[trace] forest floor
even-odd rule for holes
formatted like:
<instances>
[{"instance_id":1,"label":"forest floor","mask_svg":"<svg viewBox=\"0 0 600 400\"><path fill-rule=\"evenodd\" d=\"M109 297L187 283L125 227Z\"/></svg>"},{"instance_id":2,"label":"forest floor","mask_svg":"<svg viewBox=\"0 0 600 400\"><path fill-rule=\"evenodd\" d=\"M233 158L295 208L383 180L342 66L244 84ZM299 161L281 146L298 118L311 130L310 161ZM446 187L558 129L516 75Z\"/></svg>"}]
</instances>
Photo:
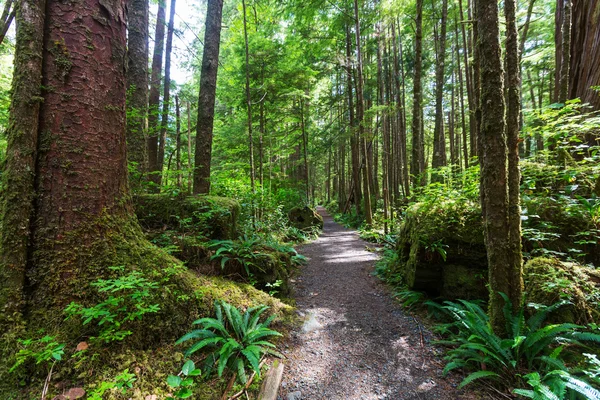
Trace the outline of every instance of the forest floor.
<instances>
[{"instance_id":1,"label":"forest floor","mask_svg":"<svg viewBox=\"0 0 600 400\"><path fill-rule=\"evenodd\" d=\"M378 255L365 249L369 244L359 238L357 232L345 228L335 222L322 207L317 210L324 218L324 232L317 240L297 250L309 259L297 277L294 286L298 311L305 321L302 327L292 334L284 352L287 358L284 362L286 366L279 399L284 400L419 399L477 399L481 397L469 392L455 389L461 378L454 375L443 377L442 372L444 364L439 355L442 351L429 344L435 338L417 319L402 309L401 305L394 301L388 289L372 273Z\"/></svg>"}]
</instances>

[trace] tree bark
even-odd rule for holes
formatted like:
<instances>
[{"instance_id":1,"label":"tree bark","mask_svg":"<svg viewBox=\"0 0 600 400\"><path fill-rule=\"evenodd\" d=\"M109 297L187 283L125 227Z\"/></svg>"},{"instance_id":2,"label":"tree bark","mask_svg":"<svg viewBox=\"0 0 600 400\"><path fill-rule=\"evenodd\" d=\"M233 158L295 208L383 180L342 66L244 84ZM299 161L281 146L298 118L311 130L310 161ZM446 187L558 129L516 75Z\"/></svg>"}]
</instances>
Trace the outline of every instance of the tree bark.
<instances>
[{"instance_id":1,"label":"tree bark","mask_svg":"<svg viewBox=\"0 0 600 400\"><path fill-rule=\"evenodd\" d=\"M427 179L423 177L425 170L425 158L424 139L422 129L422 85L421 81L422 73L422 27L423 5L423 0L416 0L416 10L415 49L414 75L413 84L413 104L412 127L412 149L411 172L414 186L419 186L424 184Z\"/></svg>"},{"instance_id":2,"label":"tree bark","mask_svg":"<svg viewBox=\"0 0 600 400\"><path fill-rule=\"evenodd\" d=\"M365 222L367 226L372 226L372 214L370 185L369 181L371 174L369 166L369 160L364 127L365 123L364 118L364 109L365 103L364 98L363 75L363 65L361 43L361 32L359 15L358 0L354 0L354 4L355 36L357 52L357 96L356 113L358 129L358 134L364 158L364 171L363 176Z\"/></svg>"},{"instance_id":3,"label":"tree bark","mask_svg":"<svg viewBox=\"0 0 600 400\"><path fill-rule=\"evenodd\" d=\"M349 26L346 26L346 61L347 83L347 91L349 120L349 124L351 151L351 159L352 175L351 179L352 183L351 190L351 198L353 198L357 215L361 215L360 164L360 154L357 137L356 120L354 112L353 85L351 53L352 42L351 39Z\"/></svg>"},{"instance_id":4,"label":"tree bark","mask_svg":"<svg viewBox=\"0 0 600 400\"><path fill-rule=\"evenodd\" d=\"M565 103L568 98L570 63L570 59L571 53L570 49L571 43L571 0L564 0L563 9L563 15L561 33L562 44L561 49L561 57L562 55L560 73L559 90L558 101L561 103Z\"/></svg>"},{"instance_id":5,"label":"tree bark","mask_svg":"<svg viewBox=\"0 0 600 400\"><path fill-rule=\"evenodd\" d=\"M517 7L516 0L504 0L506 27L506 64L507 68L506 75L507 97L506 130L508 153L508 210L510 257L510 263L508 267L509 280L510 284L507 294L512 301L513 311L517 311L520 306L523 287L522 277L523 273L523 266L521 236L520 180L521 176L519 168L519 141L521 106L521 92L520 61L516 17Z\"/></svg>"},{"instance_id":6,"label":"tree bark","mask_svg":"<svg viewBox=\"0 0 600 400\"><path fill-rule=\"evenodd\" d=\"M6 132L7 148L2 177L1 208L1 223L0 283L0 330L3 339L5 334L9 339L12 331L22 328L21 320L23 316L25 301L24 285L28 266L28 252L30 243L32 223L35 217L34 212L35 192L34 188L38 142L38 130L40 109L44 100L41 94L44 27L45 15L45 1L33 0L20 0L16 7L16 43L14 63L15 73L13 77L10 113Z\"/></svg>"},{"instance_id":7,"label":"tree bark","mask_svg":"<svg viewBox=\"0 0 600 400\"><path fill-rule=\"evenodd\" d=\"M0 17L0 43L1 45L6 35L15 16L16 11L16 7L13 0L6 0L3 11L2 15Z\"/></svg>"},{"instance_id":8,"label":"tree bark","mask_svg":"<svg viewBox=\"0 0 600 400\"><path fill-rule=\"evenodd\" d=\"M433 149L432 168L437 168L445 166L447 162L445 137L444 126L443 94L445 78L445 64L446 42L447 19L448 7L447 0L442 0L442 12L440 32L438 46L436 68L436 80L435 95L436 99L435 108L436 109L434 135ZM432 181L440 181L442 177L438 176L432 176Z\"/></svg>"},{"instance_id":9,"label":"tree bark","mask_svg":"<svg viewBox=\"0 0 600 400\"><path fill-rule=\"evenodd\" d=\"M128 7L128 60L127 81L128 91L127 112L127 149L128 161L135 163L136 174L130 177L130 184L134 190L140 189L144 175L148 169L147 136L148 86L148 31L149 19L148 0L130 0Z\"/></svg>"},{"instance_id":10,"label":"tree bark","mask_svg":"<svg viewBox=\"0 0 600 400\"><path fill-rule=\"evenodd\" d=\"M253 193L255 193L255 177L254 154L254 148L252 114L252 106L250 86L250 65L249 46L247 26L246 5L245 0L242 0L243 12L243 24L245 47L245 84L246 96L247 120L249 147L249 158L250 168L251 188ZM254 219L254 210L252 213Z\"/></svg>"},{"instance_id":11,"label":"tree bark","mask_svg":"<svg viewBox=\"0 0 600 400\"><path fill-rule=\"evenodd\" d=\"M181 190L182 186L182 179L183 179L182 175L181 152L181 128L180 109L179 96L177 95L175 96L176 114L176 159L177 181L177 185Z\"/></svg>"},{"instance_id":12,"label":"tree bark","mask_svg":"<svg viewBox=\"0 0 600 400\"><path fill-rule=\"evenodd\" d=\"M198 118L197 122L194 179L194 193L210 193L210 172L212 156L212 147L216 90L220 47L220 39L222 24L222 16L223 0L209 0L207 6L207 12L203 54L200 83L198 107Z\"/></svg>"},{"instance_id":13,"label":"tree bark","mask_svg":"<svg viewBox=\"0 0 600 400\"><path fill-rule=\"evenodd\" d=\"M476 17L478 28L478 47L481 65L481 101L480 152L482 201L489 274L490 297L489 308L491 325L495 332L503 337L506 332L505 319L503 313L504 301L499 293L505 293L514 304L521 304L521 277L514 273L510 255L511 250L508 211L509 201L507 159L506 125L504 116L505 106L503 72L499 34L498 3L494 0L476 0Z\"/></svg>"},{"instance_id":14,"label":"tree bark","mask_svg":"<svg viewBox=\"0 0 600 400\"><path fill-rule=\"evenodd\" d=\"M170 94L171 78L170 74L171 68L171 60L174 26L175 11L176 5L176 0L171 0L169 11L170 13L169 21L167 31L167 36L165 52L165 72L163 88L163 106L161 118L158 156L158 182L159 188L162 184L162 175L164 163L165 150L167 135L169 117L170 101Z\"/></svg>"},{"instance_id":15,"label":"tree bark","mask_svg":"<svg viewBox=\"0 0 600 400\"><path fill-rule=\"evenodd\" d=\"M158 190L160 186L160 173L158 155L158 136L160 131L159 120L159 115L160 89L162 77L162 65L164 45L165 27L165 0L159 0L155 33L153 58L150 84L148 114L148 169L150 181L155 184L154 192Z\"/></svg>"}]
</instances>

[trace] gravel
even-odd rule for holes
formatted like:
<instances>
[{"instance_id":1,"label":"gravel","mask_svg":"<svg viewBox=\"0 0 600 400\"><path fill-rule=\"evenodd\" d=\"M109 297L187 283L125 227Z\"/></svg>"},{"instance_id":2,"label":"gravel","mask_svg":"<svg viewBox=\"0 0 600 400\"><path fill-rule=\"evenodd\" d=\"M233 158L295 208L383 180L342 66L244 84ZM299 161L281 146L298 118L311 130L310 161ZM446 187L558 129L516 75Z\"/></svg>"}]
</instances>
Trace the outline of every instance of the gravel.
<instances>
[{"instance_id":1,"label":"gravel","mask_svg":"<svg viewBox=\"0 0 600 400\"><path fill-rule=\"evenodd\" d=\"M324 216L324 231L319 239L300 248L299 252L308 258L308 264L302 268L294 286L299 316L304 318L304 325L292 335L288 348L284 350L286 367L279 395L280 400L344 399L390 399L477 399L473 394L457 390L457 376L442 377L443 363L437 355L441 352L428 343L433 337L414 317L406 313L391 297L382 283L372 275L377 255L366 250L368 244L360 239L356 232L347 229L334 222L324 209L319 208L319 213Z\"/></svg>"}]
</instances>

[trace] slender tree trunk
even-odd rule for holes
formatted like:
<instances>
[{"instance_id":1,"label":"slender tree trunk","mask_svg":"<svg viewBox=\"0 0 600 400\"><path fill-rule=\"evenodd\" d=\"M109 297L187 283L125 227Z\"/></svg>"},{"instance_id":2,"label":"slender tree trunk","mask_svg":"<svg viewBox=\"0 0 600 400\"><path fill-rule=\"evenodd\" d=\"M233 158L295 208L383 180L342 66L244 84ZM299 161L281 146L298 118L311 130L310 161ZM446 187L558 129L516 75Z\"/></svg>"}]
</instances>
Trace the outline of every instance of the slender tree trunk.
<instances>
[{"instance_id":1,"label":"slender tree trunk","mask_svg":"<svg viewBox=\"0 0 600 400\"><path fill-rule=\"evenodd\" d=\"M304 99L301 97L300 104L301 128L303 144L303 152L304 170L306 202L310 204L311 199L310 194L310 178L308 158L308 133L306 127L305 106Z\"/></svg>"},{"instance_id":2,"label":"slender tree trunk","mask_svg":"<svg viewBox=\"0 0 600 400\"><path fill-rule=\"evenodd\" d=\"M188 149L187 153L188 161L187 165L188 177L188 193L192 194L193 184L193 176L192 153L192 149L191 126L191 106L188 101L186 106L187 112L187 143Z\"/></svg>"},{"instance_id":3,"label":"slender tree trunk","mask_svg":"<svg viewBox=\"0 0 600 400\"><path fill-rule=\"evenodd\" d=\"M352 80L353 70L351 58L351 48L352 44L349 25L346 28L346 57L347 83L349 115L349 123L351 150L352 182L351 191L356 210L357 215L361 215L360 165L360 153L358 145L356 122L354 111L353 86Z\"/></svg>"},{"instance_id":4,"label":"slender tree trunk","mask_svg":"<svg viewBox=\"0 0 600 400\"><path fill-rule=\"evenodd\" d=\"M159 140L158 159L158 183L161 187L165 150L167 135L169 117L170 101L170 94L171 78L170 78L172 46L173 40L176 0L171 0L170 7L170 16L167 30L167 34L165 54L165 72L163 88L163 106L161 118L160 136Z\"/></svg>"},{"instance_id":5,"label":"slender tree trunk","mask_svg":"<svg viewBox=\"0 0 600 400\"><path fill-rule=\"evenodd\" d=\"M0 18L0 43L1 45L6 35L15 16L16 10L16 6L13 0L6 0L4 6L3 12Z\"/></svg>"},{"instance_id":6,"label":"slender tree trunk","mask_svg":"<svg viewBox=\"0 0 600 400\"><path fill-rule=\"evenodd\" d=\"M359 136L364 157L364 195L365 222L367 226L372 226L372 216L371 197L369 179L371 175L368 156L367 141L365 136L364 105L365 107L363 80L363 65L361 43L361 34L358 3L358 0L354 0L355 34L357 53L357 100L356 111Z\"/></svg>"},{"instance_id":7,"label":"slender tree trunk","mask_svg":"<svg viewBox=\"0 0 600 400\"><path fill-rule=\"evenodd\" d=\"M397 108L398 110L397 116L398 128L399 156L396 157L398 167L395 169L398 173L399 180L403 187L404 194L405 198L410 196L410 183L407 144L407 135L405 89L404 85L405 77L403 63L403 53L400 35L398 35L398 48L396 44L396 39L395 22L392 22L392 38L393 44L392 48L394 55L395 83Z\"/></svg>"},{"instance_id":8,"label":"slender tree trunk","mask_svg":"<svg viewBox=\"0 0 600 400\"><path fill-rule=\"evenodd\" d=\"M437 168L445 166L447 162L444 123L443 96L445 77L445 64L446 42L447 19L448 7L447 0L442 0L442 12L440 32L438 46L436 68L436 83L435 94L436 98L435 109L436 109L434 135L433 149L432 168ZM433 181L440 181L442 177L433 175L432 178Z\"/></svg>"},{"instance_id":9,"label":"slender tree trunk","mask_svg":"<svg viewBox=\"0 0 600 400\"><path fill-rule=\"evenodd\" d=\"M413 85L413 99L412 134L412 149L411 172L413 179L413 184L416 186L423 185L427 179L423 177L425 170L425 148L424 139L422 129L422 85L421 81L422 73L422 27L423 5L423 0L416 0L416 9L415 52L414 74Z\"/></svg>"},{"instance_id":10,"label":"slender tree trunk","mask_svg":"<svg viewBox=\"0 0 600 400\"><path fill-rule=\"evenodd\" d=\"M512 270L509 221L508 214L509 198L508 187L506 125L504 117L505 107L503 73L499 35L498 3L494 0L476 0L476 18L479 31L477 40L481 62L481 119L480 140L482 156L480 157L481 173L482 202L489 273L490 299L489 305L490 319L494 331L503 337L506 332L505 319L503 313L504 301L499 293L505 293L514 304L521 304L520 280L514 281L515 275Z\"/></svg>"},{"instance_id":11,"label":"slender tree trunk","mask_svg":"<svg viewBox=\"0 0 600 400\"><path fill-rule=\"evenodd\" d=\"M212 156L212 148L216 87L219 61L221 26L222 28L222 16L223 0L209 0L207 6L207 12L203 54L200 83L198 106L198 117L197 121L194 178L194 193L208 194L210 190L210 172Z\"/></svg>"},{"instance_id":12,"label":"slender tree trunk","mask_svg":"<svg viewBox=\"0 0 600 400\"><path fill-rule=\"evenodd\" d=\"M154 190L158 190L160 183L160 174L158 154L158 136L160 131L159 118L160 89L162 78L162 65L164 45L165 27L165 0L159 0L156 26L155 33L154 47L150 85L148 113L148 172L150 172L150 180L157 186Z\"/></svg>"},{"instance_id":13,"label":"slender tree trunk","mask_svg":"<svg viewBox=\"0 0 600 400\"><path fill-rule=\"evenodd\" d=\"M528 7L527 13L526 20L522 28L520 40L519 51L519 60L522 60L523 55L526 41L528 36L528 31L530 26L531 18L533 11L534 5L536 0L530 0Z\"/></svg>"},{"instance_id":14,"label":"slender tree trunk","mask_svg":"<svg viewBox=\"0 0 600 400\"><path fill-rule=\"evenodd\" d=\"M475 111L477 107L473 84L473 74L472 67L469 63L470 47L467 39L471 37L467 35L465 26L462 0L459 0L459 14L462 38L463 57L465 72L465 81L469 110L469 137L471 145L471 150L470 155L472 156L476 154L476 138L477 132L475 128L476 123L475 116ZM467 131L463 129L463 145L464 149L467 149L467 141L464 139ZM467 154L464 155L465 168L468 168L469 162L469 158ZM459 78L463 75L459 64ZM462 106L463 114L465 109L463 104Z\"/></svg>"},{"instance_id":15,"label":"slender tree trunk","mask_svg":"<svg viewBox=\"0 0 600 400\"><path fill-rule=\"evenodd\" d=\"M148 83L148 31L149 19L148 0L130 0L128 7L128 59L127 82L129 97L127 103L128 112L127 123L127 143L128 161L135 163L137 174L130 177L130 183L135 191L141 187L143 177L148 167L147 140Z\"/></svg>"},{"instance_id":16,"label":"slender tree trunk","mask_svg":"<svg viewBox=\"0 0 600 400\"><path fill-rule=\"evenodd\" d=\"M255 184L254 148L253 132L252 125L252 106L250 86L250 65L249 46L247 26L246 8L246 4L245 0L242 0L243 12L243 22L245 46L245 83L246 95L247 117L247 121L249 145L249 155L250 169L251 187L253 194L256 191ZM253 219L254 217L254 210L253 212Z\"/></svg>"},{"instance_id":17,"label":"slender tree trunk","mask_svg":"<svg viewBox=\"0 0 600 400\"><path fill-rule=\"evenodd\" d=\"M565 103L568 98L570 63L570 57L571 53L570 49L571 41L571 0L563 0L564 4L561 35L562 39L562 48L561 55L562 55L560 72L559 93L558 101L561 103Z\"/></svg>"},{"instance_id":18,"label":"slender tree trunk","mask_svg":"<svg viewBox=\"0 0 600 400\"><path fill-rule=\"evenodd\" d=\"M179 96L177 95L175 96L176 114L176 158L177 180L177 186L182 189L182 179L183 179L182 175L181 152L181 130L180 109Z\"/></svg>"},{"instance_id":19,"label":"slender tree trunk","mask_svg":"<svg viewBox=\"0 0 600 400\"><path fill-rule=\"evenodd\" d=\"M520 307L523 287L523 265L521 239L520 180L521 176L519 168L519 141L521 106L521 95L520 60L518 46L518 33L516 19L517 5L515 0L504 0L506 27L506 63L507 67L506 76L507 95L506 130L508 153L508 211L510 254L510 262L507 275L510 283L507 294L511 300L514 312Z\"/></svg>"}]
</instances>

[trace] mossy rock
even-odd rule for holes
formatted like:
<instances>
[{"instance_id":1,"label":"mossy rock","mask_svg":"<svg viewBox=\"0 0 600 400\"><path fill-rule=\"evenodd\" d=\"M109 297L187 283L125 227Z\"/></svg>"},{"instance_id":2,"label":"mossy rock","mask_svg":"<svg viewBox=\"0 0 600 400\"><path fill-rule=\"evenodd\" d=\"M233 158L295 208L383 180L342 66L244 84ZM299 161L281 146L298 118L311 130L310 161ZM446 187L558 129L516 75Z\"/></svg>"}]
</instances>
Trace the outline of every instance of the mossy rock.
<instances>
[{"instance_id":1,"label":"mossy rock","mask_svg":"<svg viewBox=\"0 0 600 400\"><path fill-rule=\"evenodd\" d=\"M553 258L537 257L527 262L524 267L524 274L525 290L528 302L546 305L551 305L561 300L566 300L572 303L562 307L551 316L552 322L568 322L582 324L594 322L600 322L600 271L585 267L575 263L565 262Z\"/></svg>"},{"instance_id":2,"label":"mossy rock","mask_svg":"<svg viewBox=\"0 0 600 400\"><path fill-rule=\"evenodd\" d=\"M136 214L140 223L145 230L160 229L166 228L180 232L190 232L203 235L210 239L224 240L236 238L237 234L237 227L241 208L237 201L229 198L202 195L188 196L173 196L166 194L146 194L136 196L134 200Z\"/></svg>"},{"instance_id":3,"label":"mossy rock","mask_svg":"<svg viewBox=\"0 0 600 400\"><path fill-rule=\"evenodd\" d=\"M440 295L450 299L463 298L474 298L485 293L485 281L487 274L487 260L480 211L478 204L449 199L433 203L418 203L411 206L406 210L405 219L401 224L396 245L398 258L392 269L392 273L399 274L404 282L409 288L424 291L434 295Z\"/></svg>"},{"instance_id":4,"label":"mossy rock","mask_svg":"<svg viewBox=\"0 0 600 400\"><path fill-rule=\"evenodd\" d=\"M305 231L310 230L315 228L319 229L323 229L323 217L319 214L313 209L307 206L302 207L295 207L291 209L288 213L288 217L292 226L298 229Z\"/></svg>"}]
</instances>

